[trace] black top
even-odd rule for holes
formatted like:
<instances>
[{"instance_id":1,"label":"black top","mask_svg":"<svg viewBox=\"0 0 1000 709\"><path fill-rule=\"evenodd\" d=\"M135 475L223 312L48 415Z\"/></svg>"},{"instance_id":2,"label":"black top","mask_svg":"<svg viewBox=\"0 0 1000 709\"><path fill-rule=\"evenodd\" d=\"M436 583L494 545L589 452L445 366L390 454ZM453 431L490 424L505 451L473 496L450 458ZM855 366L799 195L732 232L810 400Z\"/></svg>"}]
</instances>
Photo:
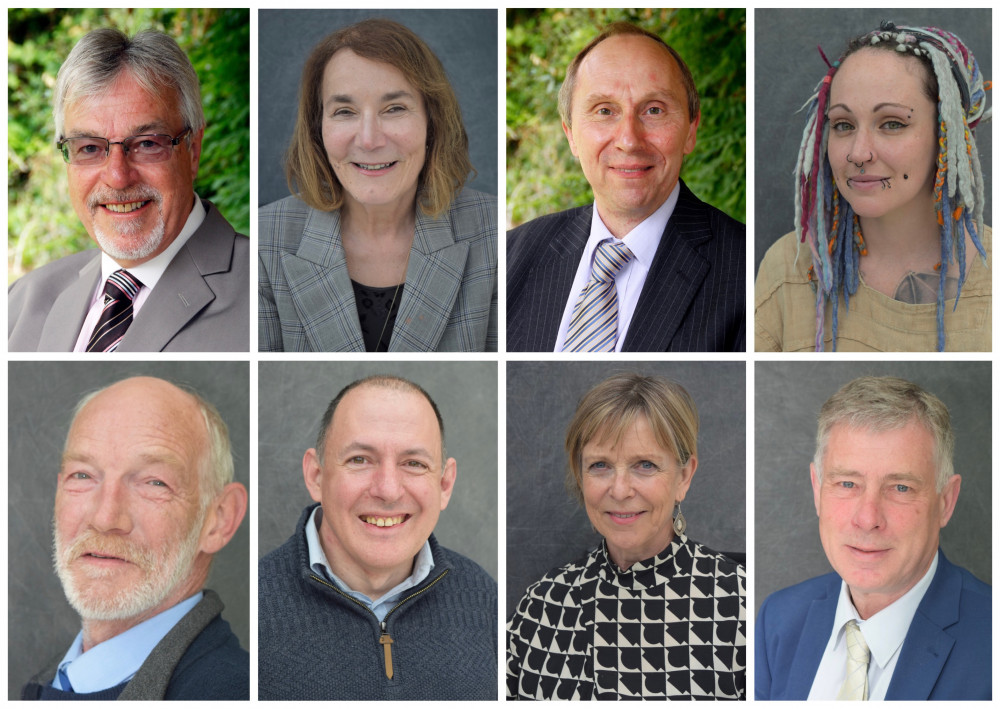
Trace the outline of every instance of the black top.
<instances>
[{"instance_id":1,"label":"black top","mask_svg":"<svg viewBox=\"0 0 1000 709\"><path fill-rule=\"evenodd\" d=\"M391 338L402 295L404 284L380 288L363 285L351 280L366 352L388 351Z\"/></svg>"}]
</instances>

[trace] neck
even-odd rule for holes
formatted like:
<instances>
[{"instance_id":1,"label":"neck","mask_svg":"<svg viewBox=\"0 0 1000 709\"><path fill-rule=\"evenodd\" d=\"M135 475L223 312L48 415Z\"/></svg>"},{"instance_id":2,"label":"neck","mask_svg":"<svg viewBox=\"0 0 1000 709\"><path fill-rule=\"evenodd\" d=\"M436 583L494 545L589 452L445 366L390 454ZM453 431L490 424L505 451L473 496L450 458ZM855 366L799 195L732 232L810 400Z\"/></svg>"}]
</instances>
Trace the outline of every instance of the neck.
<instances>
[{"instance_id":1,"label":"neck","mask_svg":"<svg viewBox=\"0 0 1000 709\"><path fill-rule=\"evenodd\" d=\"M933 259L932 265L940 260L940 230L934 205L929 199L921 208L900 210L875 218L859 217L860 226L869 254L873 256L895 259L902 257L928 259Z\"/></svg>"},{"instance_id":2,"label":"neck","mask_svg":"<svg viewBox=\"0 0 1000 709\"><path fill-rule=\"evenodd\" d=\"M651 211L640 211L616 212L602 207L599 203L595 202L595 207L600 218L610 233L617 239L622 239L647 218L652 214L659 205Z\"/></svg>"},{"instance_id":3,"label":"neck","mask_svg":"<svg viewBox=\"0 0 1000 709\"><path fill-rule=\"evenodd\" d=\"M342 228L342 236L357 239L363 239L369 243L404 240L412 242L416 218L414 202L410 200L401 200L391 205L367 205L359 203L347 197L341 210Z\"/></svg>"},{"instance_id":4,"label":"neck","mask_svg":"<svg viewBox=\"0 0 1000 709\"><path fill-rule=\"evenodd\" d=\"M927 562L921 573L913 583L906 588L888 593L867 593L853 589L848 586L849 595L854 606L862 620L867 620L891 605L901 598L920 582L929 569L934 557L933 555Z\"/></svg>"}]
</instances>

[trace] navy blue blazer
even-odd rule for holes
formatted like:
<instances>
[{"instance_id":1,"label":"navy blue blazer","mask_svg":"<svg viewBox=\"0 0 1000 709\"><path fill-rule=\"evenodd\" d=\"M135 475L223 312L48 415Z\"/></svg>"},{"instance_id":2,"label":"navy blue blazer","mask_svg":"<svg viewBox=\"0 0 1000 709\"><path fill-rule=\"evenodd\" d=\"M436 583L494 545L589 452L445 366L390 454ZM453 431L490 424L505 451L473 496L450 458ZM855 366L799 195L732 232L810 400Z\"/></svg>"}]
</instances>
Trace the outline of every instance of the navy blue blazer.
<instances>
[{"instance_id":1,"label":"navy blue blazer","mask_svg":"<svg viewBox=\"0 0 1000 709\"><path fill-rule=\"evenodd\" d=\"M643 352L666 351L745 351L745 277L746 226L696 198L681 180L679 199L662 237L638 301L622 350ZM591 230L592 204L535 219L507 233L507 351L554 351L561 319Z\"/></svg>"},{"instance_id":2,"label":"navy blue blazer","mask_svg":"<svg viewBox=\"0 0 1000 709\"><path fill-rule=\"evenodd\" d=\"M991 588L964 569L951 564L939 549L938 568L918 608L905 638L886 696L886 700L988 700L992 698L991 631L992 627ZM831 633L842 579L834 572L776 592L765 600L759 611L755 632L755 700L803 700L807 698Z\"/></svg>"}]
</instances>

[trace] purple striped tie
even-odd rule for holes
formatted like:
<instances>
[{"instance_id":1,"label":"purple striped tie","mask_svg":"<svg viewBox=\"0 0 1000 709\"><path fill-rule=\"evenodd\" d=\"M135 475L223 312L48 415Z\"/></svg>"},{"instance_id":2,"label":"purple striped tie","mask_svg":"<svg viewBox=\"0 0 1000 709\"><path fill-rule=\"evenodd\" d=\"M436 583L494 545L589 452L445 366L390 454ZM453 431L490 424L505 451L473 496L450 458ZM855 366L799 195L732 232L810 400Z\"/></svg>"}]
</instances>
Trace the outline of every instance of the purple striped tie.
<instances>
[{"instance_id":1,"label":"purple striped tie","mask_svg":"<svg viewBox=\"0 0 1000 709\"><path fill-rule=\"evenodd\" d=\"M133 303L142 286L141 282L125 270L121 269L109 276L104 289L104 308L87 346L87 352L112 352L116 350L133 320Z\"/></svg>"},{"instance_id":2,"label":"purple striped tie","mask_svg":"<svg viewBox=\"0 0 1000 709\"><path fill-rule=\"evenodd\" d=\"M623 242L614 240L601 242L596 250L591 277L574 307L563 351L582 352L614 352L617 339L618 304L615 277L633 255Z\"/></svg>"}]
</instances>

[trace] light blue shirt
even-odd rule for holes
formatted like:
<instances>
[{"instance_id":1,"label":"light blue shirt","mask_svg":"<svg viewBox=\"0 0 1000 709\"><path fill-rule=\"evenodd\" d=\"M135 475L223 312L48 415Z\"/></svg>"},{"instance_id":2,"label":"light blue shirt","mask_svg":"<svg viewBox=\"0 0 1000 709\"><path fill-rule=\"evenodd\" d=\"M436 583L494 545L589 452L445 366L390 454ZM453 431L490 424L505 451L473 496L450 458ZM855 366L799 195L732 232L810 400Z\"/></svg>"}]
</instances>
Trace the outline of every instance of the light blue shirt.
<instances>
[{"instance_id":1,"label":"light blue shirt","mask_svg":"<svg viewBox=\"0 0 1000 709\"><path fill-rule=\"evenodd\" d=\"M83 652L83 632L79 633L59 665L59 670L65 672L75 693L91 693L114 687L132 678L156 646L165 636L204 596L200 592L149 619ZM51 685L57 689L68 690L62 685L58 672Z\"/></svg>"},{"instance_id":2,"label":"light blue shirt","mask_svg":"<svg viewBox=\"0 0 1000 709\"><path fill-rule=\"evenodd\" d=\"M869 676L869 700L884 700L899 656L901 647L917 609L932 581L938 565L938 555L935 554L930 567L920 580L900 598L866 620L862 620L854 606L846 583L842 582L832 633L813 682L808 699L835 699L846 676L847 649L845 624L852 619L856 620L862 635L870 651Z\"/></svg>"},{"instance_id":3,"label":"light blue shirt","mask_svg":"<svg viewBox=\"0 0 1000 709\"><path fill-rule=\"evenodd\" d=\"M332 571L320 541L318 530L321 518L322 506L317 506L305 525L310 567L322 576L333 583L342 591L359 601L371 610L381 623L392 608L408 590L416 586L426 579L434 567L433 557L430 549L429 542L425 541L415 558L411 575L391 589L379 599L373 600L364 594L352 589Z\"/></svg>"}]
</instances>

